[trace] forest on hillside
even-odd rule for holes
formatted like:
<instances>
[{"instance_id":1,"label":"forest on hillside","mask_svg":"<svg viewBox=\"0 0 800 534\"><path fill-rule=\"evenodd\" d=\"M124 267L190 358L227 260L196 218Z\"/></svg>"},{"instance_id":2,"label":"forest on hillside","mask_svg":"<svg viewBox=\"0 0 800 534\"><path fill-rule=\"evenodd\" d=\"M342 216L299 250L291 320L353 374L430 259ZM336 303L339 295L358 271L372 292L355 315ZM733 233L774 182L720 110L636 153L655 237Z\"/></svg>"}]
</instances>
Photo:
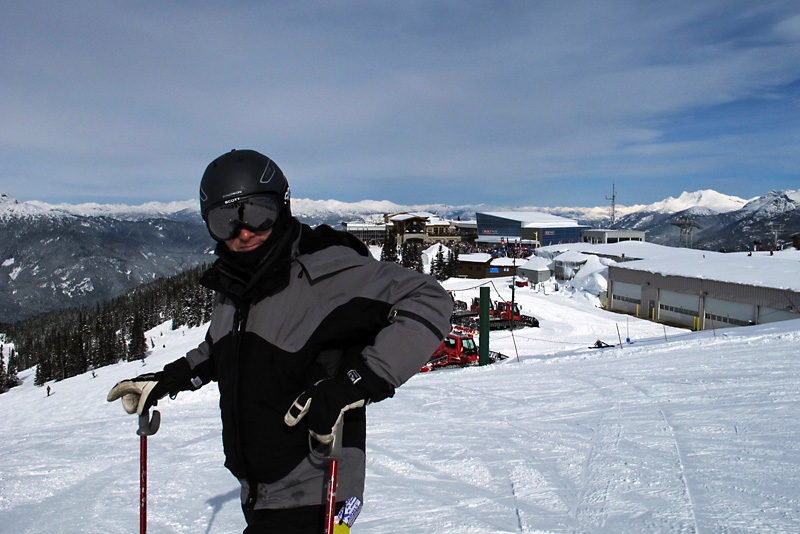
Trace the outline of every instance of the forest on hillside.
<instances>
[{"instance_id":1,"label":"forest on hillside","mask_svg":"<svg viewBox=\"0 0 800 534\"><path fill-rule=\"evenodd\" d=\"M65 309L47 313L3 327L8 340L14 343L13 355L9 355L7 370L4 374L10 376L17 371L37 365L35 384L41 385L50 380L60 380L96 369L122 360L133 361L145 358L149 346L153 347L156 341L145 337L145 332L161 323L171 320L174 329L184 325L197 326L209 320L213 303L213 292L197 283L206 266L200 266L171 277L161 279L138 287L127 294L97 306Z\"/></svg>"}]
</instances>

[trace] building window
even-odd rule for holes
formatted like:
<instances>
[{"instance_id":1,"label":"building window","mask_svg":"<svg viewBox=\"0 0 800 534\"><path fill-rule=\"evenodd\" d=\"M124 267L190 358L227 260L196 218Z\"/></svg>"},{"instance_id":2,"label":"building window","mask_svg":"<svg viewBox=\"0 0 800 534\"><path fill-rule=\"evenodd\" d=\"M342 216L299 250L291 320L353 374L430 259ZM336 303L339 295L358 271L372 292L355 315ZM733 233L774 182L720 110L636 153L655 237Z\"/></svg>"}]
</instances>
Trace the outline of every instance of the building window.
<instances>
[{"instance_id":1,"label":"building window","mask_svg":"<svg viewBox=\"0 0 800 534\"><path fill-rule=\"evenodd\" d=\"M663 304L659 304L659 308L662 310L668 311L679 314L686 315L694 317L699 317L699 312L697 311L691 310Z\"/></svg>"},{"instance_id":2,"label":"building window","mask_svg":"<svg viewBox=\"0 0 800 534\"><path fill-rule=\"evenodd\" d=\"M751 322L745 321L740 320L728 317L721 316L714 314L709 313L705 313L705 318L720 323L726 323L738 326L747 326L752 324Z\"/></svg>"},{"instance_id":3,"label":"building window","mask_svg":"<svg viewBox=\"0 0 800 534\"><path fill-rule=\"evenodd\" d=\"M613 294L611 299L635 304L639 305L641 304L641 300L640 299L636 299L622 295L619 295Z\"/></svg>"}]
</instances>

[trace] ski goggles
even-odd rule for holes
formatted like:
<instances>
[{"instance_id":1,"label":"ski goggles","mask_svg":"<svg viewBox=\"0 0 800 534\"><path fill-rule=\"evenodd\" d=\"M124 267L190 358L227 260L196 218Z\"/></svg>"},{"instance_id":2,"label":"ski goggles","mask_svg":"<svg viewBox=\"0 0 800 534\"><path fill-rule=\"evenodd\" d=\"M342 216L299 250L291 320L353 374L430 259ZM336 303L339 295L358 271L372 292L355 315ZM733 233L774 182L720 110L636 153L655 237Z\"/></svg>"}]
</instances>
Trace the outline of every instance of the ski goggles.
<instances>
[{"instance_id":1,"label":"ski goggles","mask_svg":"<svg viewBox=\"0 0 800 534\"><path fill-rule=\"evenodd\" d=\"M219 241L225 241L237 237L242 228L255 232L267 230L272 227L278 218L280 211L277 200L273 195L263 195L250 197L228 204L221 205L210 209L206 215L206 225L212 237Z\"/></svg>"}]
</instances>

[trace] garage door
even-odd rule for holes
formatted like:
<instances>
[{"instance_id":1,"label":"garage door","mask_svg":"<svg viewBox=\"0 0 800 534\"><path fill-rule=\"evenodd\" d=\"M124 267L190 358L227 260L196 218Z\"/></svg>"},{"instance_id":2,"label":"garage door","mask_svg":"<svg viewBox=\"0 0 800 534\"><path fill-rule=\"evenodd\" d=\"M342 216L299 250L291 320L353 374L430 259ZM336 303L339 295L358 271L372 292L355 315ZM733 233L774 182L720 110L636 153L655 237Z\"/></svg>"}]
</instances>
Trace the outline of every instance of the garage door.
<instances>
[{"instance_id":1,"label":"garage door","mask_svg":"<svg viewBox=\"0 0 800 534\"><path fill-rule=\"evenodd\" d=\"M740 303L723 300L710 297L705 297L704 307L705 328L716 328L728 326L744 326L752 324L754 311L751 304Z\"/></svg>"},{"instance_id":2,"label":"garage door","mask_svg":"<svg viewBox=\"0 0 800 534\"><path fill-rule=\"evenodd\" d=\"M687 326L693 328L698 328L700 296L696 295L682 293L661 289L659 292L659 320Z\"/></svg>"},{"instance_id":3,"label":"garage door","mask_svg":"<svg viewBox=\"0 0 800 534\"><path fill-rule=\"evenodd\" d=\"M785 310L780 310L764 306L760 306L758 312L758 324L762 324L772 322L795 319L800 318L800 314Z\"/></svg>"},{"instance_id":4,"label":"garage door","mask_svg":"<svg viewBox=\"0 0 800 534\"><path fill-rule=\"evenodd\" d=\"M641 307L641 286L637 284L633 284L616 281L612 281L612 297L611 308L617 310L632 314L639 314Z\"/></svg>"}]
</instances>

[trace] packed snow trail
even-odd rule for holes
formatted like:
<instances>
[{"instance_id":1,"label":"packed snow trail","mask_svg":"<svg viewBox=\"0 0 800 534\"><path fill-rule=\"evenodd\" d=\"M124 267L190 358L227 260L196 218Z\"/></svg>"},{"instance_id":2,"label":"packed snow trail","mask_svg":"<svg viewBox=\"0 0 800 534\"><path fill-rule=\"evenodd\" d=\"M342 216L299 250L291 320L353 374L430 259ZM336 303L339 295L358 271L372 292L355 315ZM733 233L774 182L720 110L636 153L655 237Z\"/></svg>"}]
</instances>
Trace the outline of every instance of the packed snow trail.
<instances>
[{"instance_id":1,"label":"packed snow trail","mask_svg":"<svg viewBox=\"0 0 800 534\"><path fill-rule=\"evenodd\" d=\"M404 393L403 410L388 403L371 408L368 491L372 505L383 508L360 519L368 532L396 532L396 525L404 524L414 532L795 532L800 530L800 511L796 488L800 482L800 425L789 416L791 407L798 408L800 388L793 376L799 368L795 347L800 336L797 332L764 338L771 351L769 359L744 339L714 339L702 334L676 352L667 347L634 348L540 361L532 360L420 377ZM394 427L402 426L409 436L400 440ZM750 437L745 441L740 433L746 428Z\"/></svg>"},{"instance_id":2,"label":"packed snow trail","mask_svg":"<svg viewBox=\"0 0 800 534\"><path fill-rule=\"evenodd\" d=\"M485 367L438 371L415 376L391 399L368 407L366 505L352 532L360 534L411 532L422 534L471 533L619 533L800 532L800 381L800 321L693 334L603 311L579 294L516 291L524 310L539 318L542 326L514 332L521 360L517 361L510 332L492 332L492 349L511 356L507 361ZM25 383L0 397L0 533L29 534L44 532L131 533L138 526L138 418L125 414L119 404L104 401L109 388L119 380L159 369L201 342L205 328L172 331L165 325L150 332L157 343L145 362L123 363L52 384L53 396L34 386L32 370L19 373ZM239 505L239 485L223 467L217 390L213 385L160 402L162 429L149 439L148 524L150 534L237 533L245 528ZM613 343L619 326L635 343L599 350L587 349L598 337Z\"/></svg>"}]
</instances>

